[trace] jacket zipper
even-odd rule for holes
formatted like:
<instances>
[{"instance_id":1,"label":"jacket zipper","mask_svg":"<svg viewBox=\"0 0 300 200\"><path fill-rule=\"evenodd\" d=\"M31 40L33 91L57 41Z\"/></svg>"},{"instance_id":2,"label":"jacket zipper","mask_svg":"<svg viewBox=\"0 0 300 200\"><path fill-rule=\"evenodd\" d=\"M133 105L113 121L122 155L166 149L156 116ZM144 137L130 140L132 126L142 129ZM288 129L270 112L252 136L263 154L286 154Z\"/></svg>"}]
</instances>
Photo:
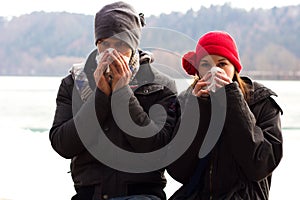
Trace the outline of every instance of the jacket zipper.
<instances>
[{"instance_id":1,"label":"jacket zipper","mask_svg":"<svg viewBox=\"0 0 300 200\"><path fill-rule=\"evenodd\" d=\"M208 199L212 200L213 198L212 191L213 189L212 185L212 181L213 167L213 159L211 159L210 167L209 174L209 180L210 184L209 182L210 186L210 198Z\"/></svg>"}]
</instances>

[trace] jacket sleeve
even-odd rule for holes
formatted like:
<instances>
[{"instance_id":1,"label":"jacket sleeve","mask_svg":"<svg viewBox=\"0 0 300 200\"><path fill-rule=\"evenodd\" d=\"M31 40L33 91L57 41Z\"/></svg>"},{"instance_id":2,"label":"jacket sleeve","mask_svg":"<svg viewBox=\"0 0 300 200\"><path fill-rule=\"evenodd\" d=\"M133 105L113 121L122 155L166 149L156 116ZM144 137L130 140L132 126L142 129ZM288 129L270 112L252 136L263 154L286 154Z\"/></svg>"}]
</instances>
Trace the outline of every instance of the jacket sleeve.
<instances>
[{"instance_id":1,"label":"jacket sleeve","mask_svg":"<svg viewBox=\"0 0 300 200\"><path fill-rule=\"evenodd\" d=\"M97 105L107 109L101 109L103 110L102 114L100 118L105 118L107 111L108 106L106 104L108 101L104 94L102 96L100 91L93 93L85 103L81 102L81 100L76 92L73 92L74 85L71 76L66 77L68 78L63 79L58 92L56 100L56 110L52 127L51 127L49 136L50 136L51 145L58 154L65 158L71 158L77 155L86 149L85 147L93 144L97 135L98 131L97 126L98 123L95 111L95 96L102 99L103 104Z\"/></svg>"},{"instance_id":2,"label":"jacket sleeve","mask_svg":"<svg viewBox=\"0 0 300 200\"><path fill-rule=\"evenodd\" d=\"M196 169L197 165L199 161L199 151L202 144L207 131L208 126L210 118L206 117L201 118L201 116L207 116L210 111L210 102L206 100L208 99L196 97L193 95L191 95L191 90L187 89L189 90L182 92L179 96L179 100L181 109L180 117L177 122L176 126L173 133L173 139L178 133L179 128L181 125L181 123L188 123L188 130L187 128L183 137L186 137L181 139L182 142L188 138L192 138L192 142L184 153L167 167L167 171L170 176L177 181L183 184L185 184L189 182ZM192 113L196 112L194 107L195 103L192 99L197 99L199 107L199 118L198 120L194 117ZM194 130L192 130L192 124L197 124L196 136L193 134ZM178 146L172 147L178 149ZM182 146L186 144L179 144Z\"/></svg>"},{"instance_id":3,"label":"jacket sleeve","mask_svg":"<svg viewBox=\"0 0 300 200\"><path fill-rule=\"evenodd\" d=\"M198 159L199 146L201 146L201 143L199 138L199 134L198 134L191 145L189 147L179 158L174 161L169 165L166 168L169 175L175 180L180 183L185 184L189 182L193 174L196 169L199 158ZM179 119L174 132L177 132L178 128L179 125L180 127L181 120ZM186 113L183 113L183 117L186 117Z\"/></svg>"},{"instance_id":4,"label":"jacket sleeve","mask_svg":"<svg viewBox=\"0 0 300 200\"><path fill-rule=\"evenodd\" d=\"M135 152L148 152L159 149L167 144L171 139L171 135L177 120L177 95L166 87L160 86L162 89L149 96L149 101L155 104L149 103L150 110L149 114L145 105L141 105L137 97L129 86L125 86L117 91L112 96L112 108L116 109L111 112L113 113L123 113L119 115L114 115L114 119L116 120L119 127L123 131L127 141ZM155 106L159 105L160 109L156 110ZM173 86L175 88L175 81ZM136 135L129 135L133 133ZM145 98L148 98L146 95Z\"/></svg>"},{"instance_id":5,"label":"jacket sleeve","mask_svg":"<svg viewBox=\"0 0 300 200\"><path fill-rule=\"evenodd\" d=\"M236 83L232 83L225 87L227 99L227 115L224 127L226 134L229 134L223 137L228 138L230 148L234 157L244 173L249 180L258 181L270 175L278 165L282 157L282 139L280 115L281 115L281 110L271 97L269 97L256 103L251 111L248 105L244 99L241 92Z\"/></svg>"}]
</instances>

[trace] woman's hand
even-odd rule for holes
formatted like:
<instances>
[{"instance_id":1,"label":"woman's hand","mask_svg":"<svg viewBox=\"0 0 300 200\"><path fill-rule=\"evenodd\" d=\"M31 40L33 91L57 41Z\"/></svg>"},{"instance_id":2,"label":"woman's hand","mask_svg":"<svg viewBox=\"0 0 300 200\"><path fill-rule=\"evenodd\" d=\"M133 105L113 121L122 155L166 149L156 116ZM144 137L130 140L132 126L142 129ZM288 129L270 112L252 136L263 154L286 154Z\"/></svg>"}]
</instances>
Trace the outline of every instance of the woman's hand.
<instances>
[{"instance_id":1,"label":"woman's hand","mask_svg":"<svg viewBox=\"0 0 300 200\"><path fill-rule=\"evenodd\" d=\"M210 71L203 76L195 85L194 90L193 88L192 94L198 97L202 96L205 97L210 96L208 95L212 92L214 92L228 84L229 84L232 82L231 78L227 75L225 71L220 68L218 68L216 72L211 73L211 71Z\"/></svg>"},{"instance_id":2,"label":"woman's hand","mask_svg":"<svg viewBox=\"0 0 300 200\"><path fill-rule=\"evenodd\" d=\"M208 80L210 79L211 75L212 74L207 74L207 75L203 77L199 80L197 82L194 87L193 91L192 92L193 95L198 97L202 96L205 97L209 96L209 90L208 92L207 87L209 84Z\"/></svg>"},{"instance_id":3,"label":"woman's hand","mask_svg":"<svg viewBox=\"0 0 300 200\"><path fill-rule=\"evenodd\" d=\"M232 83L232 82L231 78L227 75L225 71L220 68L219 68L217 72L216 72L214 77L213 78L215 86L215 91L216 91L221 88L228 84Z\"/></svg>"}]
</instances>

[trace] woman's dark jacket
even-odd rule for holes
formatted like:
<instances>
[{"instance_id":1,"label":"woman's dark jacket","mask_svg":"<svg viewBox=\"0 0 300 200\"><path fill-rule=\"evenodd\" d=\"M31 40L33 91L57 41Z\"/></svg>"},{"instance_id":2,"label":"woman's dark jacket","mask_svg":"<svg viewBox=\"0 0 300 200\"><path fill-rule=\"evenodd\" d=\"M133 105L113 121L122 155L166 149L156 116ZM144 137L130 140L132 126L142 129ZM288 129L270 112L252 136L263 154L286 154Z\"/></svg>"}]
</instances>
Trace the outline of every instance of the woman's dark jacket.
<instances>
[{"instance_id":1,"label":"woman's dark jacket","mask_svg":"<svg viewBox=\"0 0 300 200\"><path fill-rule=\"evenodd\" d=\"M236 82L234 82L225 86L226 100L226 114L224 124L219 139L208 155L208 161L205 165L205 169L197 186L198 192L196 199L230 199L234 200L238 199L249 200L268 199L271 182L271 177L272 173L279 163L282 157L282 137L280 115L283 113L281 109L271 96L276 95L273 91L258 83L244 77L250 88L248 104L244 99L243 95ZM199 162L198 153L202 144L210 123L211 111L211 98L201 98L197 98L200 111L200 120L197 134L192 144L189 148L178 160L168 167L168 173L176 180L185 184L189 182ZM191 95L192 88L190 88L181 94L180 93L181 105L185 106L189 104L189 98L196 98ZM221 91L218 91L214 94L214 98L219 99L225 104L221 96ZM183 111L181 119L182 119L190 114ZM221 102L219 106L223 106Z\"/></svg>"},{"instance_id":2,"label":"woman's dark jacket","mask_svg":"<svg viewBox=\"0 0 300 200\"><path fill-rule=\"evenodd\" d=\"M114 155L114 151L99 145L99 126L102 129L106 137L115 145L127 151L138 153L149 152L156 150L167 144L171 140L171 136L177 120L177 113L176 109L177 103L176 89L175 82L157 71L150 66L149 59L141 59L140 67L135 77L128 86L123 87L114 93L115 97L114 105L125 105L129 112L133 122L140 126L145 126L150 124L153 129L161 130L156 135L145 138L134 137L124 132L118 126L112 114L111 105L112 96L107 96L95 86L95 82L93 78L93 73L96 67L94 50L86 63L84 70L89 81L90 86L93 90L92 94L84 103L75 87L73 78L70 74L62 80L58 93L56 101L57 105L53 125L50 131L50 136L51 144L55 151L63 157L71 160L71 172L74 183L75 189L82 188L86 186L96 185L100 200L113 197L140 194L150 194L158 196L162 199L166 198L163 189L166 184L166 180L164 176L164 169L142 173L126 172L121 171L111 168L95 158L96 156L88 152L92 150L101 151L97 153L104 155L109 153ZM149 111L153 104L162 105L168 116L160 116L162 112L154 112L149 118ZM110 160L118 162L118 154ZM100 124L97 129L95 125L95 117L97 125ZM160 125L163 129L159 129ZM125 108L120 106L121 109Z\"/></svg>"}]
</instances>

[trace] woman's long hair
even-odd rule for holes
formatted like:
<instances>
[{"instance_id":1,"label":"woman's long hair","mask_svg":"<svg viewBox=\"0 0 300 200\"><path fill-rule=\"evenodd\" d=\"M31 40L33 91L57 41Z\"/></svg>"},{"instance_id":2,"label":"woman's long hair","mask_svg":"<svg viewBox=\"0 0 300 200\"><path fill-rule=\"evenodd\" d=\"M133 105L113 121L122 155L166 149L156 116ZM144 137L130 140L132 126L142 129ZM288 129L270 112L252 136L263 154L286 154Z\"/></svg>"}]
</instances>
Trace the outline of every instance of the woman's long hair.
<instances>
[{"instance_id":1,"label":"woman's long hair","mask_svg":"<svg viewBox=\"0 0 300 200\"><path fill-rule=\"evenodd\" d=\"M233 79L233 81L236 81L238 83L239 87L240 88L245 100L249 103L250 96L248 86L246 82L242 79L237 71L235 71Z\"/></svg>"}]
</instances>

